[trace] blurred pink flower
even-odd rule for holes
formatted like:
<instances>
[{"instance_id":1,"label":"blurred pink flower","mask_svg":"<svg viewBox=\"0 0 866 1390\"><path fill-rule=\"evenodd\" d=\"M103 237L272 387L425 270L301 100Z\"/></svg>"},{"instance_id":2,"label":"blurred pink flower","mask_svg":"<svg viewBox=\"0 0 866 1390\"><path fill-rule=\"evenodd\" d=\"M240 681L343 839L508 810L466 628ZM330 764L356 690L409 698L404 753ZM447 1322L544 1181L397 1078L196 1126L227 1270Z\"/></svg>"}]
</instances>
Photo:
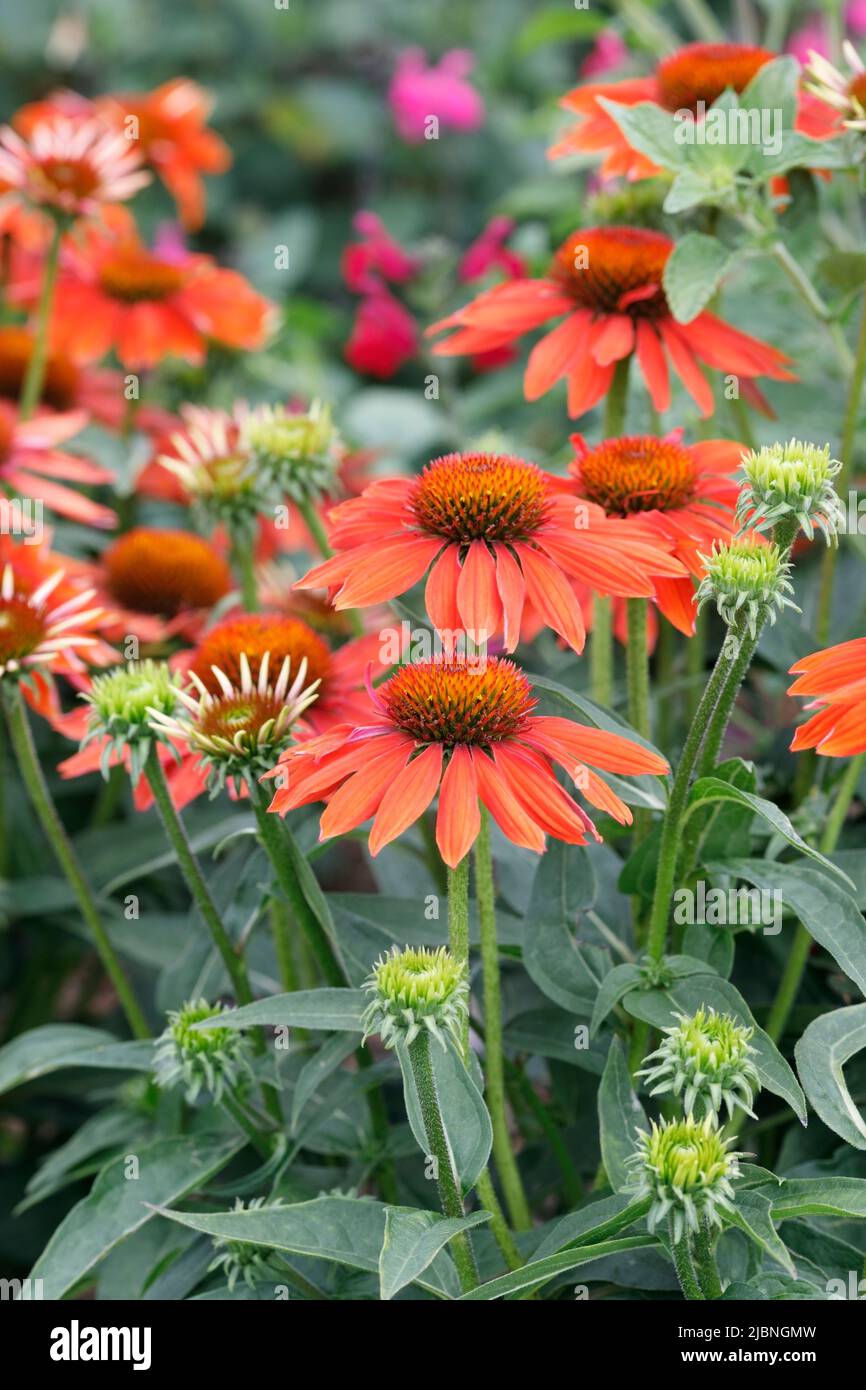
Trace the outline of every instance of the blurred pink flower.
<instances>
[{"instance_id":1,"label":"blurred pink flower","mask_svg":"<svg viewBox=\"0 0 866 1390\"><path fill-rule=\"evenodd\" d=\"M846 9L846 21L848 29L856 38L866 34L866 0L851 0Z\"/></svg>"},{"instance_id":2,"label":"blurred pink flower","mask_svg":"<svg viewBox=\"0 0 866 1390\"><path fill-rule=\"evenodd\" d=\"M408 143L419 143L425 139L428 118L436 116L441 126L463 131L471 131L480 127L484 118L484 104L479 94L466 79L474 64L473 55L466 50L453 50L442 56L437 65L428 66L425 54L419 48L409 48L400 55L389 89L388 98L398 132Z\"/></svg>"},{"instance_id":3,"label":"blurred pink flower","mask_svg":"<svg viewBox=\"0 0 866 1390\"><path fill-rule=\"evenodd\" d=\"M786 51L797 59L800 64L804 66L808 63L810 51L814 51L825 57L829 56L830 48L828 28L825 19L817 15L810 18L800 27L791 34L786 45Z\"/></svg>"},{"instance_id":4,"label":"blurred pink flower","mask_svg":"<svg viewBox=\"0 0 866 1390\"><path fill-rule=\"evenodd\" d=\"M359 304L351 334L344 351L345 359L355 371L382 379L387 379L394 375L404 363L412 358L418 350L419 336L418 326L412 314L383 285L378 285Z\"/></svg>"},{"instance_id":5,"label":"blurred pink flower","mask_svg":"<svg viewBox=\"0 0 866 1390\"><path fill-rule=\"evenodd\" d=\"M353 217L353 227L361 235L362 241L348 245L344 250L341 263L343 277L349 289L359 294L371 294L380 286L383 279L395 283L403 283L412 278L420 268L419 258L410 255L388 233L381 219L373 212L362 210Z\"/></svg>"},{"instance_id":6,"label":"blurred pink flower","mask_svg":"<svg viewBox=\"0 0 866 1390\"><path fill-rule=\"evenodd\" d=\"M622 65L628 55L628 48L619 34L613 30L604 30L599 34L591 51L580 67L580 75L584 77L593 77L612 70Z\"/></svg>"},{"instance_id":7,"label":"blurred pink flower","mask_svg":"<svg viewBox=\"0 0 866 1390\"><path fill-rule=\"evenodd\" d=\"M480 278L492 268L500 269L510 278L523 276L527 269L524 259L517 253L506 248L504 243L516 226L512 219L502 216L492 218L480 235L465 251L458 268L458 279L465 282Z\"/></svg>"}]
</instances>

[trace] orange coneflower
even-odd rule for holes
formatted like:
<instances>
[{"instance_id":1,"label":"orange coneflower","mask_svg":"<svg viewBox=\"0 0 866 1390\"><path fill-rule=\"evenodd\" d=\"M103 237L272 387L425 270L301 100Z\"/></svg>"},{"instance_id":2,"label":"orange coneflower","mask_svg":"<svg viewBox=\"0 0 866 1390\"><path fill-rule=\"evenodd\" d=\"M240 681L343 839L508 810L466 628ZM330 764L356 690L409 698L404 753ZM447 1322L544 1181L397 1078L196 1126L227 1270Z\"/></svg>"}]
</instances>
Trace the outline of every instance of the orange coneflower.
<instances>
[{"instance_id":1,"label":"orange coneflower","mask_svg":"<svg viewBox=\"0 0 866 1390\"><path fill-rule=\"evenodd\" d=\"M135 138L139 143L145 160L157 173L176 202L184 226L191 231L198 230L205 218L205 194L201 174L221 174L231 166L231 152L221 138L206 127L213 103L208 93L189 78L176 78L147 93L129 93L97 99L96 107L128 130L130 116L134 121Z\"/></svg>"},{"instance_id":2,"label":"orange coneflower","mask_svg":"<svg viewBox=\"0 0 866 1390\"><path fill-rule=\"evenodd\" d=\"M99 223L87 224L78 240L64 245L51 324L51 348L68 353L75 361L94 362L113 349L123 366L133 371L152 368L172 354L197 365L204 361L209 340L234 348L253 350L262 346L269 329L273 307L237 271L221 268L208 256L186 253L157 253L141 243L133 222L124 209L116 208ZM35 281L12 287L15 298L26 303L34 300L39 289Z\"/></svg>"},{"instance_id":3,"label":"orange coneflower","mask_svg":"<svg viewBox=\"0 0 866 1390\"><path fill-rule=\"evenodd\" d=\"M114 481L114 475L108 470L86 459L59 451L56 446L65 442L80 431L88 421L84 411L72 411L54 415L44 415L22 422L15 406L0 399L0 488L37 500L59 514L83 523L102 528L115 526L117 518L113 511L66 486L66 482L97 484Z\"/></svg>"},{"instance_id":4,"label":"orange coneflower","mask_svg":"<svg viewBox=\"0 0 866 1390\"><path fill-rule=\"evenodd\" d=\"M195 641L211 608L233 589L232 575L225 560L209 541L189 531L136 527L115 540L91 569L91 579L112 618L106 630L112 637L134 636L144 643L161 642L170 636L182 635Z\"/></svg>"},{"instance_id":5,"label":"orange coneflower","mask_svg":"<svg viewBox=\"0 0 866 1390\"><path fill-rule=\"evenodd\" d=\"M288 658L293 672L306 660L307 683L318 682L316 702L306 711L305 721L320 733L339 723L364 721L373 713L365 684L367 669L372 666L376 675L387 669L380 658L381 640L377 633L349 641L333 652L322 637L301 619L270 613L233 616L216 625L202 639L195 651L181 654L176 664L185 666L215 694L220 687L213 668L219 668L234 686L241 682L241 655L247 659L253 681L258 680L262 659L269 653L271 670L279 670Z\"/></svg>"},{"instance_id":6,"label":"orange coneflower","mask_svg":"<svg viewBox=\"0 0 866 1390\"><path fill-rule=\"evenodd\" d=\"M532 349L523 381L526 399L535 400L564 378L568 384L568 415L578 417L601 400L611 386L616 365L634 353L656 410L667 410L670 400L668 360L704 417L714 413L713 392L698 363L747 379L762 375L791 380L785 355L760 340L735 329L705 309L687 324L678 323L671 313L663 287L663 272L675 243L658 231L609 225L574 232L557 251L547 278L515 280L493 288L427 330L430 334L450 327L457 330L433 349L443 355L473 354L500 348L556 317L565 318Z\"/></svg>"},{"instance_id":7,"label":"orange coneflower","mask_svg":"<svg viewBox=\"0 0 866 1390\"><path fill-rule=\"evenodd\" d=\"M129 404L124 395L125 381L120 371L85 368L63 353L51 353L47 357L38 408L59 412L82 410L94 420L110 429L120 429L128 415ZM18 403L33 351L34 335L25 326L12 324L0 326L0 400ZM160 407L143 402L135 411L135 428L151 434L162 432L172 423L174 417Z\"/></svg>"},{"instance_id":8,"label":"orange coneflower","mask_svg":"<svg viewBox=\"0 0 866 1390\"><path fill-rule=\"evenodd\" d=\"M196 230L204 219L204 189L199 175L224 173L231 163L231 153L220 137L206 127L213 101L199 85L187 78L176 78L149 92L110 94L92 100L70 90L55 91L47 97L19 108L11 123L26 138L38 124L61 115L79 121L97 117L139 148L143 160L159 175L175 201L186 228Z\"/></svg>"},{"instance_id":9,"label":"orange coneflower","mask_svg":"<svg viewBox=\"0 0 866 1390\"><path fill-rule=\"evenodd\" d=\"M95 592L69 583L61 557L53 556L44 543L39 546L11 543L0 537L0 680L17 680L24 676L22 691L29 704L46 719L55 719L61 712L51 676L83 673L86 666L78 653L84 649L104 650L97 629L102 619L102 608L88 605Z\"/></svg>"},{"instance_id":10,"label":"orange coneflower","mask_svg":"<svg viewBox=\"0 0 866 1390\"><path fill-rule=\"evenodd\" d=\"M659 174L659 167L643 154L633 149L611 115L599 102L600 97L628 106L650 101L669 113L687 110L699 117L728 89L742 93L759 71L778 55L766 49L745 44L696 42L682 47L659 62L653 74L644 77L579 85L565 96L559 104L580 118L548 152L551 159L574 154L604 154L600 172L604 179L626 176L631 181ZM822 135L828 123L814 99L804 90L799 96L796 129L805 135Z\"/></svg>"},{"instance_id":11,"label":"orange coneflower","mask_svg":"<svg viewBox=\"0 0 866 1390\"><path fill-rule=\"evenodd\" d=\"M530 608L578 652L584 647L583 618L570 581L577 578L603 594L652 596L655 576L684 573L667 546L651 534L639 539L608 523L601 508L584 504L580 509L556 487L556 480L532 463L506 455L473 453L448 455L431 462L418 477L375 482L360 495L331 510L331 541L338 553L297 582L296 588L336 587L336 608L371 606L405 592L428 572L425 606L439 632L469 632L479 642L502 632L509 652L517 646L524 609Z\"/></svg>"},{"instance_id":12,"label":"orange coneflower","mask_svg":"<svg viewBox=\"0 0 866 1390\"><path fill-rule=\"evenodd\" d=\"M142 154L135 144L97 118L76 119L56 114L34 124L27 137L23 138L9 125L0 129L0 178L30 205L68 217L90 216L106 204L126 200L150 181L150 176L142 167Z\"/></svg>"},{"instance_id":13,"label":"orange coneflower","mask_svg":"<svg viewBox=\"0 0 866 1390\"><path fill-rule=\"evenodd\" d=\"M624 737L577 724L565 718L535 716L533 690L525 675L510 661L496 657L479 664L458 657L403 666L375 692L375 713L364 727L346 724L288 749L268 776L279 779L270 810L281 814L319 799L328 801L319 826L322 839L346 833L373 817L368 846L373 856L412 825L440 794L435 837L444 862L454 868L468 852L480 831L480 801L512 842L541 853L547 833L568 843L584 844L589 833L600 839L589 816L558 783L553 764L563 766L589 802L627 825L632 813L592 767L625 774L668 773L663 758Z\"/></svg>"},{"instance_id":14,"label":"orange coneflower","mask_svg":"<svg viewBox=\"0 0 866 1390\"><path fill-rule=\"evenodd\" d=\"M796 732L790 748L794 751L814 748L818 754L837 757L854 756L866 751L866 638L858 638L812 654L795 663L790 669L798 678L789 688L788 695L809 696L814 698L807 708L817 710Z\"/></svg>"},{"instance_id":15,"label":"orange coneflower","mask_svg":"<svg viewBox=\"0 0 866 1390\"><path fill-rule=\"evenodd\" d=\"M661 612L681 631L690 636L695 627L694 587L692 577L701 577L704 568L701 556L711 551L714 542L731 540L736 530L734 512L740 488L733 478L746 446L728 440L706 440L687 447L680 442L680 431L662 438L650 435L610 438L591 448L579 433L571 436L577 453L569 471L573 481L568 484L578 495L602 507L608 516L618 518L639 537L648 530L665 540L688 572L679 578L656 578L656 598Z\"/></svg>"}]
</instances>

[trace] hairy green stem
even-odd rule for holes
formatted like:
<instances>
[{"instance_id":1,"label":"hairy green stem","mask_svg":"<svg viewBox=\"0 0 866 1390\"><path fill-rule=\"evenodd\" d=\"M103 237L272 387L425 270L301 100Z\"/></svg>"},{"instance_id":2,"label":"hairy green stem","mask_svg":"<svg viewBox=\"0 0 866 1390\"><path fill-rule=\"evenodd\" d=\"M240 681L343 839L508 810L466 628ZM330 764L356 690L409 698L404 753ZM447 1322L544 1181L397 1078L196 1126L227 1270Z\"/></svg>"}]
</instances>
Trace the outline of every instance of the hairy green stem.
<instances>
[{"instance_id":1,"label":"hairy green stem","mask_svg":"<svg viewBox=\"0 0 866 1390\"><path fill-rule=\"evenodd\" d=\"M605 707L610 707L613 698L614 646L612 618L612 601L610 597L596 594L593 598L592 609L592 625L589 648L590 684L591 695L594 702Z\"/></svg>"},{"instance_id":2,"label":"hairy green stem","mask_svg":"<svg viewBox=\"0 0 866 1390\"><path fill-rule=\"evenodd\" d=\"M709 1229L705 1222L701 1221L698 1231L691 1236L692 1263L700 1288L705 1299L710 1300L722 1298L723 1291L713 1250L713 1244Z\"/></svg>"},{"instance_id":3,"label":"hairy green stem","mask_svg":"<svg viewBox=\"0 0 866 1390\"><path fill-rule=\"evenodd\" d=\"M690 1301L699 1301L704 1300L705 1296L699 1284L692 1260L692 1256L688 1238L684 1235L678 1242L675 1238L673 1220L671 1216L669 1223L670 1245L676 1272L684 1297Z\"/></svg>"},{"instance_id":4,"label":"hairy green stem","mask_svg":"<svg viewBox=\"0 0 866 1390\"><path fill-rule=\"evenodd\" d=\"M145 775L164 829L192 898L210 934L228 974L238 1003L242 1005L252 1003L253 997L244 960L231 941L191 847L183 824L174 806L159 756L159 746L155 743L151 748L145 766Z\"/></svg>"},{"instance_id":5,"label":"hairy green stem","mask_svg":"<svg viewBox=\"0 0 866 1390\"><path fill-rule=\"evenodd\" d=\"M55 806L38 757L20 689L5 679L0 684L10 743L14 752L21 777L45 835L67 879L104 967L113 985L133 1035L141 1039L150 1037L150 1028L125 976L113 946L103 924L89 885Z\"/></svg>"},{"instance_id":6,"label":"hairy green stem","mask_svg":"<svg viewBox=\"0 0 866 1390\"><path fill-rule=\"evenodd\" d=\"M429 1049L429 1034L423 1029L411 1044L408 1051L430 1157L435 1158L437 1182L442 1209L446 1217L459 1220L464 1214L463 1203L441 1114ZM478 1279L474 1258L467 1234L460 1231L449 1242L463 1292L477 1287Z\"/></svg>"},{"instance_id":7,"label":"hairy green stem","mask_svg":"<svg viewBox=\"0 0 866 1390\"><path fill-rule=\"evenodd\" d=\"M56 216L51 239L43 265L41 289L36 314L33 347L22 385L19 403L19 416L22 421L29 420L40 401L47 361L49 329L58 269L60 246L66 226L64 219Z\"/></svg>"},{"instance_id":8,"label":"hairy green stem","mask_svg":"<svg viewBox=\"0 0 866 1390\"><path fill-rule=\"evenodd\" d=\"M257 783L252 779L248 785L261 839L275 873L278 885L288 902L294 919L305 936L327 985L339 987L346 984L345 976L323 927L308 902L297 879L290 851L291 832L286 822L267 810L266 797Z\"/></svg>"},{"instance_id":9,"label":"hairy green stem","mask_svg":"<svg viewBox=\"0 0 866 1390\"><path fill-rule=\"evenodd\" d=\"M810 934L802 924L798 923L796 932L766 1025L766 1033L777 1044L783 1036L791 1010L799 992L813 940ZM829 856L836 847L840 833L866 761L866 754L861 754L851 759L840 782L820 843L821 852Z\"/></svg>"},{"instance_id":10,"label":"hairy green stem","mask_svg":"<svg viewBox=\"0 0 866 1390\"><path fill-rule=\"evenodd\" d=\"M483 809L480 830L475 846L476 887L479 913L484 1005L486 1098L493 1126L493 1153L511 1223L516 1231L530 1230L532 1218L513 1149L507 1121L500 977L495 911L495 895L490 848L488 813Z\"/></svg>"},{"instance_id":11,"label":"hairy green stem","mask_svg":"<svg viewBox=\"0 0 866 1390\"><path fill-rule=\"evenodd\" d=\"M650 738L649 659L647 636L647 600L643 598L632 598L627 600L627 639L626 662L628 698L628 718L633 727L645 738Z\"/></svg>"},{"instance_id":12,"label":"hairy green stem","mask_svg":"<svg viewBox=\"0 0 866 1390\"><path fill-rule=\"evenodd\" d=\"M221 1096L220 1104L262 1158L268 1160L271 1155L271 1147L255 1125L244 1108L233 1095L226 1091Z\"/></svg>"},{"instance_id":13,"label":"hairy green stem","mask_svg":"<svg viewBox=\"0 0 866 1390\"><path fill-rule=\"evenodd\" d=\"M485 1167L476 1183L476 1192L482 1207L491 1213L491 1229L509 1270L515 1270L522 1267L524 1261L509 1228L497 1196L489 1170Z\"/></svg>"},{"instance_id":14,"label":"hairy green stem","mask_svg":"<svg viewBox=\"0 0 866 1390\"><path fill-rule=\"evenodd\" d=\"M247 612L254 613L259 609L258 591L255 570L254 539L244 532L232 539L230 554L233 570L239 582L243 605Z\"/></svg>"}]
</instances>

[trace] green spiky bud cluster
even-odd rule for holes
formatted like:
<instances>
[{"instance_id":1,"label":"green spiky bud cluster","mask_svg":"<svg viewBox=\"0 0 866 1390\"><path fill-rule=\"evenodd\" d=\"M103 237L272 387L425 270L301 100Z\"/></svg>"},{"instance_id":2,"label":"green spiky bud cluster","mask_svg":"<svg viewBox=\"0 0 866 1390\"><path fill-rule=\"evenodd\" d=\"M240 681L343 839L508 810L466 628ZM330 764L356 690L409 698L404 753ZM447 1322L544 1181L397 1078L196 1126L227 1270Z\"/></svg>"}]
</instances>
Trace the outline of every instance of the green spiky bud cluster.
<instances>
[{"instance_id":1,"label":"green spiky bud cluster","mask_svg":"<svg viewBox=\"0 0 866 1390\"><path fill-rule=\"evenodd\" d=\"M168 716L172 714L177 706L181 676L171 672L166 663L148 660L131 662L124 668L116 668L94 678L89 693L84 696L90 708L88 730L81 748L98 738L107 738L101 757L102 776L108 778L111 754L120 757L128 748L130 756L130 770L134 784L138 780L153 743L158 737L150 723L150 711L155 707Z\"/></svg>"},{"instance_id":2,"label":"green spiky bud cluster","mask_svg":"<svg viewBox=\"0 0 866 1390\"><path fill-rule=\"evenodd\" d=\"M378 960L363 988L373 996L362 1018L365 1037L377 1032L387 1048L403 1041L408 1047L425 1027L445 1048L445 1032L458 1042L468 1007L468 986L463 968L444 946L437 949L407 947L402 951L396 947Z\"/></svg>"},{"instance_id":3,"label":"green spiky bud cluster","mask_svg":"<svg viewBox=\"0 0 866 1390\"><path fill-rule=\"evenodd\" d=\"M328 407L315 401L307 413L293 413L280 406L262 406L250 413L242 428L243 442L258 476L270 480L282 492L298 502L318 499L332 491L340 458L340 441Z\"/></svg>"},{"instance_id":4,"label":"green spiky bud cluster","mask_svg":"<svg viewBox=\"0 0 866 1390\"><path fill-rule=\"evenodd\" d=\"M790 566L775 544L765 544L754 538L716 544L710 556L700 556L706 572L695 594L699 612L706 602L713 602L725 623L730 627L744 618L750 636L756 637L759 621L764 615L773 626L779 613L787 607L799 611L791 597L793 587L788 578Z\"/></svg>"},{"instance_id":5,"label":"green spiky bud cluster","mask_svg":"<svg viewBox=\"0 0 866 1390\"><path fill-rule=\"evenodd\" d=\"M739 525L760 531L771 529L788 517L812 540L816 527L823 533L828 544L835 541L838 529L844 524L844 511L833 482L842 468L842 463L831 458L829 444L823 447L793 439L786 444L777 443L745 454L742 461L744 480L738 501L736 514Z\"/></svg>"},{"instance_id":6,"label":"green spiky bud cluster","mask_svg":"<svg viewBox=\"0 0 866 1390\"><path fill-rule=\"evenodd\" d=\"M225 1011L222 1005L212 1005L202 998L185 1002L180 1009L168 1013L168 1026L157 1040L154 1057L154 1075L159 1086L167 1090L182 1084L188 1102L193 1103L203 1089L218 1102L226 1088L233 1089L239 1081L251 1075L249 1060L249 1043L241 1031L216 1024L205 1029L194 1026Z\"/></svg>"},{"instance_id":7,"label":"green spiky bud cluster","mask_svg":"<svg viewBox=\"0 0 866 1390\"><path fill-rule=\"evenodd\" d=\"M222 1270L226 1278L228 1290L231 1294L240 1278L250 1288L254 1288L257 1283L274 1276L269 1264L272 1254L271 1248L227 1237L213 1237L213 1245L216 1255L208 1267L208 1273ZM281 1198L256 1197L245 1203L242 1199L236 1197L233 1212L259 1211L265 1208L271 1209L284 1206Z\"/></svg>"},{"instance_id":8,"label":"green spiky bud cluster","mask_svg":"<svg viewBox=\"0 0 866 1390\"><path fill-rule=\"evenodd\" d=\"M730 1119L736 1105L753 1117L752 1104L754 1095L760 1088L760 1080L753 1059L755 1053L750 1041L755 1029L741 1025L732 1016L701 1007L692 1017L680 1014L677 1025L663 1029L664 1039L660 1047L644 1059L646 1066L637 1074L644 1078L652 1096L670 1091L676 1096L682 1095L685 1112L700 1118L707 1114L717 1116L724 1103Z\"/></svg>"},{"instance_id":9,"label":"green spiky bud cluster","mask_svg":"<svg viewBox=\"0 0 866 1390\"><path fill-rule=\"evenodd\" d=\"M734 1138L725 1139L714 1117L708 1113L701 1122L691 1116L652 1124L650 1131L637 1131L638 1148L627 1162L634 1170L631 1184L638 1198L649 1196L653 1201L646 1220L651 1233L667 1216L672 1219L674 1241L678 1243L687 1231L698 1232L702 1222L711 1226L722 1226L721 1213L732 1211L734 1194L732 1183L739 1175L739 1153L729 1152L729 1145L735 1142Z\"/></svg>"}]
</instances>

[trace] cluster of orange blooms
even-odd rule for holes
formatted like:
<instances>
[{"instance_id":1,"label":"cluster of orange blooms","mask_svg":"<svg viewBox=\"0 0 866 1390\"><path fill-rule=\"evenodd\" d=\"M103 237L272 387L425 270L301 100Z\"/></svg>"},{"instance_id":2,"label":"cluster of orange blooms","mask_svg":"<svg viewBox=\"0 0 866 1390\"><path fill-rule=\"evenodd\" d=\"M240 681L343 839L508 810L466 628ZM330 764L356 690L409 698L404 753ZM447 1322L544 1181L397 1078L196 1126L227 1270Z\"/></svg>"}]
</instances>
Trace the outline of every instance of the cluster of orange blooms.
<instances>
[{"instance_id":1,"label":"cluster of orange blooms","mask_svg":"<svg viewBox=\"0 0 866 1390\"><path fill-rule=\"evenodd\" d=\"M268 579L278 539L263 525L254 546L265 613L244 613L236 596L225 536L134 527L113 538L98 560L76 561L39 546L0 537L0 673L29 670L24 689L30 704L71 738L84 733L84 707L63 714L52 674L86 692L89 667L115 664L130 637L208 683L214 667L234 681L244 653L255 677L267 652L273 669L304 660L320 691L279 765L274 811L326 799L322 834L340 834L373 817L372 852L396 837L439 796L437 840L446 863L457 864L478 834L480 801L513 841L540 851L547 833L576 844L595 831L588 815L556 780L554 763L569 772L589 803L626 822L629 810L594 769L630 774L667 772L665 761L627 738L536 714L530 683L507 656L545 626L580 653L597 596L611 598L620 631L627 598L648 598L652 633L660 617L688 636L694 631L694 586L712 544L733 538L741 444L712 439L688 445L677 432L611 439L594 446L573 435L575 457L567 478L555 477L528 460L490 453L455 454L431 461L418 477L378 480L322 510L330 553L288 593ZM22 109L0 133L0 233L6 247L4 296L20 320L0 328L0 486L8 495L33 497L57 514L106 531L119 526L115 511L79 489L113 483L111 471L62 448L91 419L120 432L129 426L122 372L145 373L170 356L201 365L212 343L251 353L264 347L276 310L239 274L173 241L146 246L125 203L156 175L173 196L186 231L196 231L205 215L202 176L226 169L230 152L208 127L209 101L195 84L181 78L149 94L88 99L66 92ZM672 368L704 416L715 409L706 369L737 372L760 407L756 377L790 378L786 356L705 311L688 326L674 322L661 283L672 242L655 232L609 227L577 231L557 253L547 278L508 280L434 327L454 330L438 351L466 354L494 351L556 318L560 322L532 348L524 383L530 400L566 380L570 415L582 415L610 391L618 364L634 356L658 411L668 408ZM387 604L423 580L430 624L441 634L470 633L500 648L477 673L448 645L443 659L387 673L377 630L345 642L338 612ZM794 742L835 755L866 749L866 639L801 662L795 689L822 705ZM149 402L136 411L135 426L153 440L154 458L139 479L139 491L181 504L190 500L160 458L209 429L219 439L229 417L205 410L179 421ZM49 260L57 258L41 395L28 419L17 405L37 344L36 326ZM178 806L204 790L204 773L194 758L165 750L166 768ZM575 96L571 105L586 120L565 146L611 138L597 111ZM67 777L98 768L104 750L92 743L61 765ZM281 545L315 549L298 521ZM591 270L575 270L575 250L589 246Z\"/></svg>"}]
</instances>

